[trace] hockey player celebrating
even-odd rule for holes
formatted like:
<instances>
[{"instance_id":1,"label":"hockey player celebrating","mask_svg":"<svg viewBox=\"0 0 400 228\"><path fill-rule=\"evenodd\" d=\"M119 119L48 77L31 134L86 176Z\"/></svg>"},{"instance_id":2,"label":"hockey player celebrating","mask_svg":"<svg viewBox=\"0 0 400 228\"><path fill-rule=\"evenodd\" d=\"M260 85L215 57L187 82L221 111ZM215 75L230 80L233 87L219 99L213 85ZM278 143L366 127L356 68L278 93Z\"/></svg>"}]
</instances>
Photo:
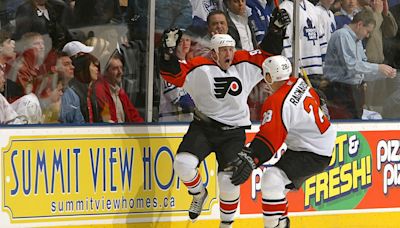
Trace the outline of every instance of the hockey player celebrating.
<instances>
[{"instance_id":1,"label":"hockey player celebrating","mask_svg":"<svg viewBox=\"0 0 400 228\"><path fill-rule=\"evenodd\" d=\"M246 51L235 51L235 42L231 36L226 34L215 34L211 40L211 59L199 56L188 61L179 61L174 54L174 49L179 41L181 30L175 29L165 31L162 39L163 43L160 55L160 72L163 78L170 83L183 88L190 94L196 107L193 120L178 149L174 162L174 170L185 185L193 199L189 209L189 216L192 221L196 220L200 214L208 196L207 190L203 184L198 168L199 164L212 152L215 152L218 164L218 173L221 227L231 227L239 201L240 187L232 184L230 180L232 172L223 172L228 164L238 158L238 154L244 145L245 139L245 129L251 125L247 98L252 88L263 78L261 67L263 60L270 56L281 53L282 47L283 31L290 22L287 12L276 10L270 23L270 29L260 46L262 50Z\"/></svg>"},{"instance_id":2,"label":"hockey player celebrating","mask_svg":"<svg viewBox=\"0 0 400 228\"><path fill-rule=\"evenodd\" d=\"M244 147L239 154L239 158L231 168L233 172L231 180L234 185L239 185L245 182L254 169L270 159L280 146L285 142L288 148L277 163L271 167L266 168L261 180L263 218L265 227L289 227L289 220L287 216L288 206L286 195L290 190L300 188L303 182L308 178L323 171L329 165L336 137L336 130L320 107L322 101L315 90L309 87L303 79L290 77L292 69L291 64L285 56L273 56L266 59L262 64L265 81L270 84L274 93L264 102L262 110L263 118L259 131L249 147Z\"/></svg>"}]
</instances>

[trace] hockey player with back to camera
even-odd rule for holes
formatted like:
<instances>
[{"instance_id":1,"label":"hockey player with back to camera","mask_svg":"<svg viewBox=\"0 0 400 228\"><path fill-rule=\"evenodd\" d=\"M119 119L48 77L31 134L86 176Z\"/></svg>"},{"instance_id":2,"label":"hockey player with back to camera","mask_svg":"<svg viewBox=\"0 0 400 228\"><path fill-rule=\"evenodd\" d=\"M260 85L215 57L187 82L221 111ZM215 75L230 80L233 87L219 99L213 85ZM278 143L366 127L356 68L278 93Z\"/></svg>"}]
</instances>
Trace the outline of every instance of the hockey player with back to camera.
<instances>
[{"instance_id":1,"label":"hockey player with back to camera","mask_svg":"<svg viewBox=\"0 0 400 228\"><path fill-rule=\"evenodd\" d=\"M228 169L232 171L232 184L239 185L245 182L253 170L270 159L284 142L287 144L287 149L276 164L266 169L261 179L262 205L264 224L264 228L277 227L289 227L290 222L287 216L288 206L286 195L290 190L299 189L306 179L321 172L329 165L336 137L336 130L329 120L325 100L301 78L290 77L292 70L290 61L285 56L271 56L262 63L264 79L272 88L273 94L267 98L262 107L262 122L259 130L249 147L243 147L238 159Z\"/></svg>"},{"instance_id":2,"label":"hockey player with back to camera","mask_svg":"<svg viewBox=\"0 0 400 228\"><path fill-rule=\"evenodd\" d=\"M261 67L262 63L267 57L281 53L282 49L283 32L290 20L286 11L276 10L270 22L269 31L260 45L261 50L247 51L235 51L235 42L231 36L226 34L216 34L211 39L211 59L202 56L196 57L186 62L178 60L175 54L175 48L179 42L181 31L177 29L166 30L163 35L160 57L160 72L163 78L170 83L183 88L189 93L195 104L194 118L178 149L174 162L174 170L178 176L184 183L193 199L189 209L189 216L192 221L196 220L200 214L208 196L207 188L203 184L198 168L200 164L211 152L215 153L218 164L218 173L221 227L232 227L236 210L238 206L240 191L240 187L232 184L230 179L233 172L224 172L224 168L238 158L238 154L244 145L245 139L245 129L251 125L247 98L251 90L259 81L263 79Z\"/></svg>"}]
</instances>

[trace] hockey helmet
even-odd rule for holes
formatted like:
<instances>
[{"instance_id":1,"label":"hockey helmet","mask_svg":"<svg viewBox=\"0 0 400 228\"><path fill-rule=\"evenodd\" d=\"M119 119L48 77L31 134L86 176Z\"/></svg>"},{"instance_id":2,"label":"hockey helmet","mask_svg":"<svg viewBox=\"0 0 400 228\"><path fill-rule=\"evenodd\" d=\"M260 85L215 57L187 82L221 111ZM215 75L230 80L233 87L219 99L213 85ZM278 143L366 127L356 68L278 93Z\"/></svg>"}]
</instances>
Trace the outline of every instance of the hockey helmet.
<instances>
[{"instance_id":1,"label":"hockey helmet","mask_svg":"<svg viewBox=\"0 0 400 228\"><path fill-rule=\"evenodd\" d=\"M226 34L215 34L211 39L211 49L218 53L219 48L222 47L235 47L236 43L235 41L230 35Z\"/></svg>"},{"instance_id":2,"label":"hockey helmet","mask_svg":"<svg viewBox=\"0 0 400 228\"><path fill-rule=\"evenodd\" d=\"M264 78L265 79L266 74L269 73L271 77L272 81L271 84L278 81L283 81L289 79L290 76L292 72L292 68L291 63L287 58L281 55L276 55L278 56L272 56L264 60L262 66Z\"/></svg>"}]
</instances>

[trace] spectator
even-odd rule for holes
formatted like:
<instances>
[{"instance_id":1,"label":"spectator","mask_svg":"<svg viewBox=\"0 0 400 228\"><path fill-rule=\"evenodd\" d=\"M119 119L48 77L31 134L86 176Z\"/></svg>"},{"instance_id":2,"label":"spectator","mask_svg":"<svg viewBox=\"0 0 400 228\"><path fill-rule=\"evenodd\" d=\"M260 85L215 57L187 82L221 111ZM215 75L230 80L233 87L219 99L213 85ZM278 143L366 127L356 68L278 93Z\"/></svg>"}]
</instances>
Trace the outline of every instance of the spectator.
<instances>
[{"instance_id":1,"label":"spectator","mask_svg":"<svg viewBox=\"0 0 400 228\"><path fill-rule=\"evenodd\" d=\"M322 23L322 25L324 29L324 33L326 37L328 43L331 36L331 35L336 29L336 24L333 12L330 9L334 1L335 0L321 0L317 3L316 8L319 13L320 19Z\"/></svg>"},{"instance_id":2,"label":"spectator","mask_svg":"<svg viewBox=\"0 0 400 228\"><path fill-rule=\"evenodd\" d=\"M77 58L75 57L89 53L91 53L94 49L94 47L88 46L87 46L79 41L71 41L64 45L62 51L68 54L68 56L72 59Z\"/></svg>"},{"instance_id":3,"label":"spectator","mask_svg":"<svg viewBox=\"0 0 400 228\"><path fill-rule=\"evenodd\" d=\"M64 1L48 0L26 0L23 4L18 7L16 13L16 18L15 39L17 40L21 38L25 33L30 32L34 32L42 34L47 34L51 37L52 43L53 48L57 49L63 46L70 38L68 30L65 24L67 13L67 7Z\"/></svg>"},{"instance_id":4,"label":"spectator","mask_svg":"<svg viewBox=\"0 0 400 228\"><path fill-rule=\"evenodd\" d=\"M9 74L9 78L17 84L22 90L17 93L19 94L28 94L36 92L37 86L40 85L42 76L47 73L45 67L44 63L45 55L45 45L44 40L41 34L37 33L32 33L30 32L23 35L22 39L24 44L24 49L22 53L17 59L13 67L14 68L12 74ZM12 98L13 100L9 100L9 102L14 102L12 101L16 99Z\"/></svg>"},{"instance_id":5,"label":"spectator","mask_svg":"<svg viewBox=\"0 0 400 228\"><path fill-rule=\"evenodd\" d=\"M390 38L396 35L398 30L398 26L395 19L388 9L388 4L387 0L373 0L370 2L370 6L367 5L363 7L372 11L373 11L374 18L376 22L376 25L374 29L371 33L366 43L366 54L369 62L378 63L384 63L385 57L384 59L383 46L383 38Z\"/></svg>"},{"instance_id":6,"label":"spectator","mask_svg":"<svg viewBox=\"0 0 400 228\"><path fill-rule=\"evenodd\" d=\"M186 29L195 35L195 36L202 37L206 35L207 35L207 20L209 13L220 8L218 2L218 0L190 0L190 2L192 9L192 21L191 25Z\"/></svg>"},{"instance_id":7,"label":"spectator","mask_svg":"<svg viewBox=\"0 0 400 228\"><path fill-rule=\"evenodd\" d=\"M345 25L349 24L352 20L354 15L359 11L359 7L358 0L341 0L341 8L339 12L335 13L336 29L340 29L341 28Z\"/></svg>"},{"instance_id":8,"label":"spectator","mask_svg":"<svg viewBox=\"0 0 400 228\"><path fill-rule=\"evenodd\" d=\"M383 105L382 114L384 118L400 118L400 77L396 77L393 82L389 82L385 85L387 85L386 90L390 90L389 91L390 96L386 98ZM385 47L384 49L385 53L385 60L388 64L393 66L397 69L400 69L400 34L399 29L395 37L389 39L385 39L384 43ZM389 5L393 4L390 8L390 10L394 17L397 22L400 22L400 4L394 5L394 1L389 1Z\"/></svg>"},{"instance_id":9,"label":"spectator","mask_svg":"<svg viewBox=\"0 0 400 228\"><path fill-rule=\"evenodd\" d=\"M331 9L334 14L334 15L341 10L341 1L343 0L334 0L334 1L330 9Z\"/></svg>"},{"instance_id":10,"label":"spectator","mask_svg":"<svg viewBox=\"0 0 400 228\"><path fill-rule=\"evenodd\" d=\"M257 48L257 43L255 35L253 29L250 24L249 18L251 10L246 6L246 0L223 0L226 7L226 11L225 13L227 18L228 26L228 34L232 36L236 43L236 48L245 50L249 51Z\"/></svg>"},{"instance_id":11,"label":"spectator","mask_svg":"<svg viewBox=\"0 0 400 228\"><path fill-rule=\"evenodd\" d=\"M23 96L18 99L12 103L11 104L12 107L18 115L18 116L22 116L26 118L28 124L39 124L43 122L42 117L42 112L38 98L34 93L30 93L28 94Z\"/></svg>"},{"instance_id":12,"label":"spectator","mask_svg":"<svg viewBox=\"0 0 400 228\"><path fill-rule=\"evenodd\" d=\"M309 77L313 87L317 88L321 85L323 69L322 68L327 46L326 37L324 33L324 29L320 21L319 15L314 5L307 0L297 2L300 4L298 17L299 21L298 36L300 36L300 64ZM282 54L289 59L293 59L292 52L293 26L293 2L289 0L285 0L280 4L280 8L286 10L289 14L292 20L292 23L288 26L283 44L284 48Z\"/></svg>"},{"instance_id":13,"label":"spectator","mask_svg":"<svg viewBox=\"0 0 400 228\"><path fill-rule=\"evenodd\" d=\"M254 33L256 37L257 44L259 44L262 40L265 35L265 33L268 29L269 20L274 6L272 4L273 1L261 0L246 0L246 5L251 9L251 13L249 17L250 24Z\"/></svg>"},{"instance_id":14,"label":"spectator","mask_svg":"<svg viewBox=\"0 0 400 228\"><path fill-rule=\"evenodd\" d=\"M57 75L47 75L46 80L42 80L45 85L44 91L39 99L43 115L43 123L59 123L59 119L61 106L61 97L63 94L63 90L64 86L62 77L58 77Z\"/></svg>"},{"instance_id":15,"label":"spectator","mask_svg":"<svg viewBox=\"0 0 400 228\"><path fill-rule=\"evenodd\" d=\"M365 41L366 55L369 62L376 63L380 64L385 62L385 59L383 47L383 38L390 38L396 35L398 30L398 26L395 19L388 9L388 4L387 0L374 0L363 6L363 7L372 11L376 22L376 25L369 38ZM392 78L387 80L382 80L371 82L367 82L366 98L365 102L368 108L372 108L372 106L382 106L382 104L387 97L389 97L391 92L389 88L393 82Z\"/></svg>"},{"instance_id":16,"label":"spectator","mask_svg":"<svg viewBox=\"0 0 400 228\"><path fill-rule=\"evenodd\" d=\"M6 124L19 123L18 116L18 115L3 95L4 89L5 89L5 85L6 79L5 81L4 73L2 69L0 69L0 124Z\"/></svg>"},{"instance_id":17,"label":"spectator","mask_svg":"<svg viewBox=\"0 0 400 228\"><path fill-rule=\"evenodd\" d=\"M211 38L214 34L227 34L228 32L228 25L227 18L224 12L220 10L213 10L208 14L207 19L207 35L206 35L201 39L195 39L195 41L193 45L192 46L193 51L194 49L193 56L204 56L211 57L209 56L210 50L209 45Z\"/></svg>"},{"instance_id":18,"label":"spectator","mask_svg":"<svg viewBox=\"0 0 400 228\"><path fill-rule=\"evenodd\" d=\"M128 96L124 90L124 89L120 87L121 85L123 75L123 64L121 58L117 55L113 55L110 59L102 78L95 83L95 89L97 98L97 102L98 106L101 116L103 122L119 123L130 122L143 122L143 118L140 116L138 111L130 101Z\"/></svg>"},{"instance_id":19,"label":"spectator","mask_svg":"<svg viewBox=\"0 0 400 228\"><path fill-rule=\"evenodd\" d=\"M159 122L175 122L184 121L189 122L193 120L193 114L194 104L189 94L182 88L176 86L168 82L161 78L161 93L160 97L159 118ZM189 53L191 44L191 37L184 33L181 38L176 50L176 55L180 60L184 61L190 58L187 58L187 54Z\"/></svg>"},{"instance_id":20,"label":"spectator","mask_svg":"<svg viewBox=\"0 0 400 228\"><path fill-rule=\"evenodd\" d=\"M10 79L8 75L9 75L13 65L14 65L16 56L15 47L15 41L11 39L11 33L5 30L1 30L0 33L0 70L4 71L4 76L6 79L6 88L3 95L7 100L11 100L13 101L20 97L24 95L22 87L14 81Z\"/></svg>"},{"instance_id":21,"label":"spectator","mask_svg":"<svg viewBox=\"0 0 400 228\"><path fill-rule=\"evenodd\" d=\"M55 68L57 75L63 82L64 90L68 85L69 81L74 77L74 71L75 67L73 66L71 58L64 52L60 52L58 55L58 56Z\"/></svg>"},{"instance_id":22,"label":"spectator","mask_svg":"<svg viewBox=\"0 0 400 228\"><path fill-rule=\"evenodd\" d=\"M371 81L386 77L391 78L396 77L396 70L389 66L384 64L379 64L367 62L367 58L362 45L362 40L369 37L369 35L373 30L376 24L373 14L370 10L364 9L355 15L351 23L333 33L329 43L324 70L325 75L331 82L326 92L328 100L328 107L332 118L337 119L350 119L361 118L363 112L364 98L364 81Z\"/></svg>"},{"instance_id":23,"label":"spectator","mask_svg":"<svg viewBox=\"0 0 400 228\"><path fill-rule=\"evenodd\" d=\"M93 88L93 83L98 79L99 65L97 58L90 54L84 54L77 57L73 60L74 68L74 78L70 79L69 86L65 91L61 99L61 105L60 122L65 123L89 123L100 122L101 120L100 114L97 105L95 92Z\"/></svg>"},{"instance_id":24,"label":"spectator","mask_svg":"<svg viewBox=\"0 0 400 228\"><path fill-rule=\"evenodd\" d=\"M105 39L97 37L91 37L85 41L85 44L89 46L89 47L93 47L93 51L89 52L94 56L99 59L100 65L100 66L105 67L112 54L115 49L112 48L109 41ZM105 71L101 68L101 72Z\"/></svg>"}]
</instances>

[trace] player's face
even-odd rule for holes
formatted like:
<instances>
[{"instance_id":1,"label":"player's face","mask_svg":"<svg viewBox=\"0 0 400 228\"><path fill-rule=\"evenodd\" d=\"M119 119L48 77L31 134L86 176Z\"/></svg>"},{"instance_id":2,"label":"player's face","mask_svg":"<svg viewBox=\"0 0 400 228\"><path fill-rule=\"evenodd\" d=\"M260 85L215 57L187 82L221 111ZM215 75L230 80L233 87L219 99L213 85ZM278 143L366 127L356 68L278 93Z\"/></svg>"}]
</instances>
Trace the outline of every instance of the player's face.
<instances>
[{"instance_id":1,"label":"player's face","mask_svg":"<svg viewBox=\"0 0 400 228\"><path fill-rule=\"evenodd\" d=\"M227 70L230 66L232 62L234 56L235 50L235 48L233 47L221 47L219 48L218 57L218 61L220 66L223 70Z\"/></svg>"},{"instance_id":2,"label":"player's face","mask_svg":"<svg viewBox=\"0 0 400 228\"><path fill-rule=\"evenodd\" d=\"M219 34L227 34L228 32L228 28L227 21L225 15L221 14L217 14L213 15L209 18L208 31L210 35Z\"/></svg>"}]
</instances>

